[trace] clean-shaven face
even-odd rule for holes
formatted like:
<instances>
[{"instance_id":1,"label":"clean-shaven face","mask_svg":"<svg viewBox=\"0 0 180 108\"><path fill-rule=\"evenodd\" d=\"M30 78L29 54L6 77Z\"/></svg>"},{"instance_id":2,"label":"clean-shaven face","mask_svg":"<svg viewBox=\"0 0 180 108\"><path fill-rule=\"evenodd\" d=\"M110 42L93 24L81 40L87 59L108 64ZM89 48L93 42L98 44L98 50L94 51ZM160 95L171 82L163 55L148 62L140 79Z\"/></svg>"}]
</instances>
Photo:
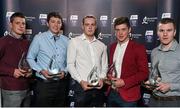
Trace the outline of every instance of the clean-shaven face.
<instances>
[{"instance_id":1,"label":"clean-shaven face","mask_svg":"<svg viewBox=\"0 0 180 108\"><path fill-rule=\"evenodd\" d=\"M10 23L10 27L13 33L14 33L19 36L20 36L25 33L26 26L25 19L26 18L16 17L15 17L13 21Z\"/></svg>"},{"instance_id":2,"label":"clean-shaven face","mask_svg":"<svg viewBox=\"0 0 180 108\"><path fill-rule=\"evenodd\" d=\"M163 45L169 45L173 40L175 36L176 32L175 27L174 29L173 23L161 24L161 22L158 26L157 34L158 34L160 40Z\"/></svg>"},{"instance_id":3,"label":"clean-shaven face","mask_svg":"<svg viewBox=\"0 0 180 108\"><path fill-rule=\"evenodd\" d=\"M91 37L89 36L94 36L94 35L96 28L96 20L93 18L86 18L84 21L84 25L83 23L82 28L83 30L85 35Z\"/></svg>"},{"instance_id":4,"label":"clean-shaven face","mask_svg":"<svg viewBox=\"0 0 180 108\"><path fill-rule=\"evenodd\" d=\"M125 24L119 24L121 25L116 25L115 27L115 31L116 37L120 43L123 43L129 40L129 34L131 30L131 28L127 28L129 27Z\"/></svg>"},{"instance_id":5,"label":"clean-shaven face","mask_svg":"<svg viewBox=\"0 0 180 108\"><path fill-rule=\"evenodd\" d=\"M55 17L51 17L47 25L48 25L50 31L54 34L59 34L60 32L61 26L62 28L62 23L61 19Z\"/></svg>"}]
</instances>

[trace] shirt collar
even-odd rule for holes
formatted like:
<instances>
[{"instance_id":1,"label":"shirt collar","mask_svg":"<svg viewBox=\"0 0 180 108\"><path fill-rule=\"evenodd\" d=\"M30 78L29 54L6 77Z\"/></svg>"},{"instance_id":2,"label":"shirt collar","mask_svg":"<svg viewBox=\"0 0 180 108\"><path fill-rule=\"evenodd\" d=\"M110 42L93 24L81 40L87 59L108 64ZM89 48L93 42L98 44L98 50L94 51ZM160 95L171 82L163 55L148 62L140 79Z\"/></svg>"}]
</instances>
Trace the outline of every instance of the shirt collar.
<instances>
[{"instance_id":1,"label":"shirt collar","mask_svg":"<svg viewBox=\"0 0 180 108\"><path fill-rule=\"evenodd\" d=\"M166 51L175 51L176 48L178 44L176 40L174 39L172 43L172 46ZM159 50L163 51L162 47L164 46L161 44L160 44L158 48Z\"/></svg>"},{"instance_id":2,"label":"shirt collar","mask_svg":"<svg viewBox=\"0 0 180 108\"><path fill-rule=\"evenodd\" d=\"M87 39L85 34L83 32L81 39L84 40L88 41L89 42L89 40ZM95 36L94 37L93 39L90 43L97 41L95 40L97 40Z\"/></svg>"},{"instance_id":3,"label":"shirt collar","mask_svg":"<svg viewBox=\"0 0 180 108\"><path fill-rule=\"evenodd\" d=\"M11 31L9 34L10 36L16 39L23 39L22 35L20 36L16 36L17 34Z\"/></svg>"},{"instance_id":4,"label":"shirt collar","mask_svg":"<svg viewBox=\"0 0 180 108\"><path fill-rule=\"evenodd\" d=\"M129 41L129 40L121 44L118 42L118 44L120 47L124 47L128 45Z\"/></svg>"},{"instance_id":5,"label":"shirt collar","mask_svg":"<svg viewBox=\"0 0 180 108\"><path fill-rule=\"evenodd\" d=\"M57 40L60 38L61 34L60 32L58 35L54 34L49 30L48 29L48 34L50 37L50 39L54 39L54 37L55 35Z\"/></svg>"}]
</instances>

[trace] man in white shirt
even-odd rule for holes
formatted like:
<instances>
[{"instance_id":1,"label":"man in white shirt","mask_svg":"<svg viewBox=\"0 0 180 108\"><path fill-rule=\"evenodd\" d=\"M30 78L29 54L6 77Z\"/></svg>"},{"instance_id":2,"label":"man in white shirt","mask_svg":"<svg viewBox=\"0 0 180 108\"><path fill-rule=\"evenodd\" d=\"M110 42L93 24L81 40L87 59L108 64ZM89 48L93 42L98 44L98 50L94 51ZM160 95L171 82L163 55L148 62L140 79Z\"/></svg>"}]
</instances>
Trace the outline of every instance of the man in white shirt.
<instances>
[{"instance_id":1,"label":"man in white shirt","mask_svg":"<svg viewBox=\"0 0 180 108\"><path fill-rule=\"evenodd\" d=\"M82 24L83 34L80 36L76 37L72 39L71 40L68 47L67 60L68 71L75 82L74 94L75 100L75 106L81 106L79 107L86 106L92 107L99 106L103 106L104 100L104 94L101 88L103 87L103 81L102 79L106 77L106 74L108 65L107 50L106 52L107 47L94 36L95 31L97 26L96 25L96 18L93 16L85 16L83 19ZM97 84L94 88L88 79L89 74L92 72L93 68L95 69L95 74L97 74L98 82L98 86Z\"/></svg>"}]
</instances>

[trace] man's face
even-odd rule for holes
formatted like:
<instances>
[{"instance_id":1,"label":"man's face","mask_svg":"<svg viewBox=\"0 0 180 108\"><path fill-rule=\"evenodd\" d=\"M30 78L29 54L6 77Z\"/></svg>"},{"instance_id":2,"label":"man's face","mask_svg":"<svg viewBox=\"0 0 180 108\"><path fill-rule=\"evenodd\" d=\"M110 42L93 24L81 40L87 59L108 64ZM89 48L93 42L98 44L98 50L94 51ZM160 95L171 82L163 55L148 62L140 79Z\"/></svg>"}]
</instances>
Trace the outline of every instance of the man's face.
<instances>
[{"instance_id":1,"label":"man's face","mask_svg":"<svg viewBox=\"0 0 180 108\"><path fill-rule=\"evenodd\" d=\"M120 43L122 43L126 42L129 38L129 34L131 30L132 29L128 28L129 27L125 24L119 24L121 25L116 25L115 27L115 31L116 37Z\"/></svg>"},{"instance_id":2,"label":"man's face","mask_svg":"<svg viewBox=\"0 0 180 108\"><path fill-rule=\"evenodd\" d=\"M62 23L61 19L55 17L51 17L47 25L48 25L50 31L54 34L59 34L60 32L61 26L62 28Z\"/></svg>"},{"instance_id":3,"label":"man's face","mask_svg":"<svg viewBox=\"0 0 180 108\"><path fill-rule=\"evenodd\" d=\"M161 22L158 26L157 35L158 35L160 40L163 45L169 45L173 40L175 36L176 32L175 27L174 29L173 23L161 24Z\"/></svg>"},{"instance_id":4,"label":"man's face","mask_svg":"<svg viewBox=\"0 0 180 108\"><path fill-rule=\"evenodd\" d=\"M84 34L87 36L94 36L94 35L96 28L96 23L95 19L91 18L87 18L84 20L84 24L82 26L83 31L84 29Z\"/></svg>"},{"instance_id":5,"label":"man's face","mask_svg":"<svg viewBox=\"0 0 180 108\"><path fill-rule=\"evenodd\" d=\"M10 27L12 31L13 32L17 35L19 35L19 36L25 33L26 26L25 22L25 18L17 17L15 17L13 21L10 23Z\"/></svg>"}]
</instances>

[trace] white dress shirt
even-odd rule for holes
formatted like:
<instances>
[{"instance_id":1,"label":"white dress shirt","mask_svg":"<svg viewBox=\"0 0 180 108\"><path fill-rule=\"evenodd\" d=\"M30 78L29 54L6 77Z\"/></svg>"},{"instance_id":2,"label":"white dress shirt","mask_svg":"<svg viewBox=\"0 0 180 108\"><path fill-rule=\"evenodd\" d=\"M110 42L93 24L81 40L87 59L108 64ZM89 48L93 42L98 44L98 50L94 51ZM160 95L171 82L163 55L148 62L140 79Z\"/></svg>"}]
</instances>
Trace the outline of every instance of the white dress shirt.
<instances>
[{"instance_id":1,"label":"white dress shirt","mask_svg":"<svg viewBox=\"0 0 180 108\"><path fill-rule=\"evenodd\" d=\"M113 63L115 63L115 68L117 72L117 78L120 78L121 76L122 65L123 59L127 46L129 42L129 39L127 42L123 43L120 45L120 43L117 43L117 44L113 57Z\"/></svg>"},{"instance_id":2,"label":"white dress shirt","mask_svg":"<svg viewBox=\"0 0 180 108\"><path fill-rule=\"evenodd\" d=\"M67 66L68 70L72 77L74 79L80 83L81 80L87 81L87 78L89 74L95 65L97 68L98 74L100 78L102 78L106 77L106 73L108 68L107 48L105 45L105 44L98 40L94 37L94 40L90 42L87 40L85 34L82 34L82 35L71 39L68 47L67 58Z\"/></svg>"}]
</instances>

